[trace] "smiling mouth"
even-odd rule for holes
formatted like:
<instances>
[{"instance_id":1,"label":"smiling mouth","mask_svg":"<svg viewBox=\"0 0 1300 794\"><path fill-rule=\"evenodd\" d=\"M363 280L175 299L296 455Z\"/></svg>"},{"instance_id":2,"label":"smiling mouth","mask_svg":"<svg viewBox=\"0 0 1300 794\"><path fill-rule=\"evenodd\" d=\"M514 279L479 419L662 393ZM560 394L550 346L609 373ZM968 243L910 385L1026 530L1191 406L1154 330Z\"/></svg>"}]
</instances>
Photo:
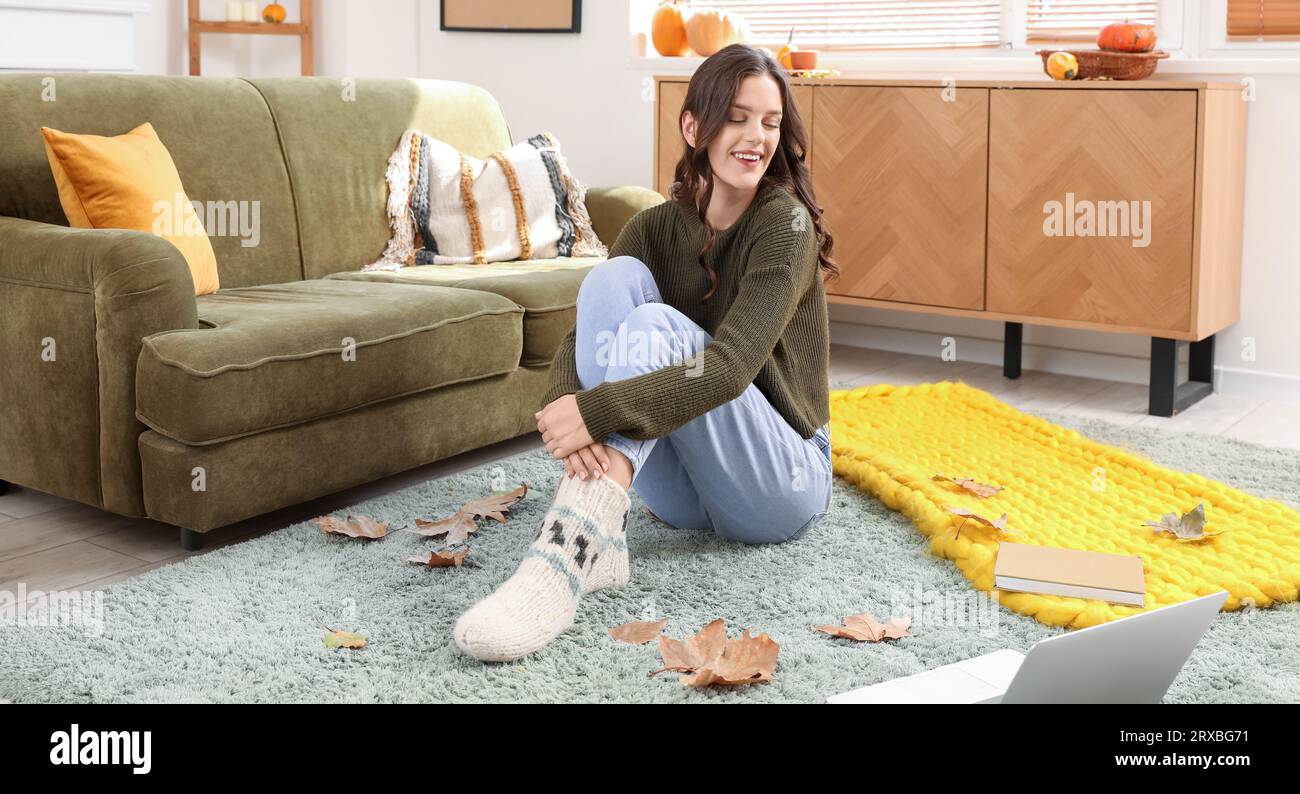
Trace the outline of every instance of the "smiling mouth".
<instances>
[{"instance_id":1,"label":"smiling mouth","mask_svg":"<svg viewBox=\"0 0 1300 794\"><path fill-rule=\"evenodd\" d=\"M762 162L762 156L756 153L744 152L733 152L731 156L743 165L752 166Z\"/></svg>"}]
</instances>

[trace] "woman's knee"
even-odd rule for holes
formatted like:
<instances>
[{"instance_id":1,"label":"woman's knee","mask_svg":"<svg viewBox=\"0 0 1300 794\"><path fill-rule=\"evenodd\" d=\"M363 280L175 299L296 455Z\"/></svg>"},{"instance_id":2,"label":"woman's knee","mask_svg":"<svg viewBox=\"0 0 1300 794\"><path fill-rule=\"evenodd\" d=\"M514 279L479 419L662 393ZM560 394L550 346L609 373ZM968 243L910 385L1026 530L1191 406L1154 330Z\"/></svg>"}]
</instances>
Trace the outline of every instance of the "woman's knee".
<instances>
[{"instance_id":1,"label":"woman's knee","mask_svg":"<svg viewBox=\"0 0 1300 794\"><path fill-rule=\"evenodd\" d=\"M673 330L694 324L686 315L676 308L666 303L657 302L640 304L630 311L625 319L625 323L630 327L642 330Z\"/></svg>"},{"instance_id":2,"label":"woman's knee","mask_svg":"<svg viewBox=\"0 0 1300 794\"><path fill-rule=\"evenodd\" d=\"M623 320L619 342L623 354L617 362L630 372L637 374L684 363L696 356L709 342L709 335L679 310L665 303L645 303L633 308Z\"/></svg>"},{"instance_id":3,"label":"woman's knee","mask_svg":"<svg viewBox=\"0 0 1300 794\"><path fill-rule=\"evenodd\" d=\"M579 287L578 298L580 302L585 299L606 300L609 295L620 290L633 290L644 298L646 283L655 284L647 266L637 258L625 255L612 258L595 265L589 272Z\"/></svg>"}]
</instances>

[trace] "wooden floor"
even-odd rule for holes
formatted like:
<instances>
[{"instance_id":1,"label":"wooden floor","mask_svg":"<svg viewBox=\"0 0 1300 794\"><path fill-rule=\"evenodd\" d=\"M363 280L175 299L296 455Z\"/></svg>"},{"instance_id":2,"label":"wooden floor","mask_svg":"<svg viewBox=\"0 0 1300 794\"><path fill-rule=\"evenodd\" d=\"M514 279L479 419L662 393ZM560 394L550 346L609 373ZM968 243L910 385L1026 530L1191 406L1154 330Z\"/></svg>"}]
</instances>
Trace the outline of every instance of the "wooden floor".
<instances>
[{"instance_id":1,"label":"wooden floor","mask_svg":"<svg viewBox=\"0 0 1300 794\"><path fill-rule=\"evenodd\" d=\"M1025 411L1060 412L1103 419L1114 423L1227 436L1270 445L1300 448L1300 404L1214 394L1172 419L1148 417L1146 386L1028 371L1017 381L1006 380L997 367L832 345L830 383L857 386L879 383L906 384L957 378L995 394ZM16 488L0 498L0 589L16 595L21 582L27 591L93 589L193 555L180 550L177 528L146 520L129 519L30 490ZM534 433L209 533L199 554L354 504L366 499L541 446L540 437Z\"/></svg>"}]
</instances>

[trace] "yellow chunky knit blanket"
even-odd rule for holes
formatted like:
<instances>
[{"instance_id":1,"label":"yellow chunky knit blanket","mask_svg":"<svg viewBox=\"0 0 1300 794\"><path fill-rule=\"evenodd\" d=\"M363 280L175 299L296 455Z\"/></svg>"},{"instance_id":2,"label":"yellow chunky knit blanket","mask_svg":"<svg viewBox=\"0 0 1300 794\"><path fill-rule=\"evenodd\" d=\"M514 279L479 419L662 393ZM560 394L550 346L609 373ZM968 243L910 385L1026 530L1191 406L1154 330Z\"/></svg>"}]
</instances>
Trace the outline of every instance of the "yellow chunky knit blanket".
<instances>
[{"instance_id":1,"label":"yellow chunky knit blanket","mask_svg":"<svg viewBox=\"0 0 1300 794\"><path fill-rule=\"evenodd\" d=\"M844 479L909 517L930 540L931 553L951 560L976 588L991 593L999 540L1142 557L1147 591L1144 610L1227 589L1226 611L1297 600L1300 583L1300 513L1282 503L1253 496L1197 474L1171 470L1125 450L1100 443L1009 406L983 391L958 382L902 387L879 385L831 392L833 470ZM1143 609L1078 598L1001 592L999 603L1048 625L1081 628L1139 612ZM1205 540L1183 541L1143 525L1174 511L1180 515L1204 503L1207 533L1220 533ZM1003 487L1003 491L983 499L952 483L933 480L935 474ZM949 513L947 507L964 508L992 520L1006 513L1008 534Z\"/></svg>"}]
</instances>

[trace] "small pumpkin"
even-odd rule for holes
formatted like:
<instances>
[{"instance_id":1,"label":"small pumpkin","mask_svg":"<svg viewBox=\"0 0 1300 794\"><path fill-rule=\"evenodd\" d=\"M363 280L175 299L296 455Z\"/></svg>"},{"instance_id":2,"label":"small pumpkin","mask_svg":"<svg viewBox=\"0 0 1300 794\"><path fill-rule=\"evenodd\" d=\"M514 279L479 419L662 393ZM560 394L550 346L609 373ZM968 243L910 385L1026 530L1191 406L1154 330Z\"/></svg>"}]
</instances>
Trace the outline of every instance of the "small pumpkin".
<instances>
[{"instance_id":1,"label":"small pumpkin","mask_svg":"<svg viewBox=\"0 0 1300 794\"><path fill-rule=\"evenodd\" d=\"M1078 65L1076 57L1071 52L1059 51L1051 54L1048 58L1046 64L1047 71L1050 77L1055 80L1073 80L1078 74Z\"/></svg>"},{"instance_id":2,"label":"small pumpkin","mask_svg":"<svg viewBox=\"0 0 1300 794\"><path fill-rule=\"evenodd\" d=\"M678 57L690 54L690 49L687 42L686 21L688 6L680 0L664 0L654 13L651 23L651 38L656 51L661 55L667 57Z\"/></svg>"},{"instance_id":3,"label":"small pumpkin","mask_svg":"<svg viewBox=\"0 0 1300 794\"><path fill-rule=\"evenodd\" d=\"M265 22L272 23L283 23L286 18L286 11L284 6L278 3L271 3L264 8L262 12L262 17Z\"/></svg>"},{"instance_id":4,"label":"small pumpkin","mask_svg":"<svg viewBox=\"0 0 1300 794\"><path fill-rule=\"evenodd\" d=\"M1102 28L1097 37L1097 46L1103 50L1127 52L1149 52L1155 47L1156 35L1154 28L1148 25L1126 21L1113 23Z\"/></svg>"},{"instance_id":5,"label":"small pumpkin","mask_svg":"<svg viewBox=\"0 0 1300 794\"><path fill-rule=\"evenodd\" d=\"M745 42L748 37L748 23L740 15L717 8L694 8L686 23L687 38L691 49L701 56L707 57L732 44Z\"/></svg>"}]
</instances>

